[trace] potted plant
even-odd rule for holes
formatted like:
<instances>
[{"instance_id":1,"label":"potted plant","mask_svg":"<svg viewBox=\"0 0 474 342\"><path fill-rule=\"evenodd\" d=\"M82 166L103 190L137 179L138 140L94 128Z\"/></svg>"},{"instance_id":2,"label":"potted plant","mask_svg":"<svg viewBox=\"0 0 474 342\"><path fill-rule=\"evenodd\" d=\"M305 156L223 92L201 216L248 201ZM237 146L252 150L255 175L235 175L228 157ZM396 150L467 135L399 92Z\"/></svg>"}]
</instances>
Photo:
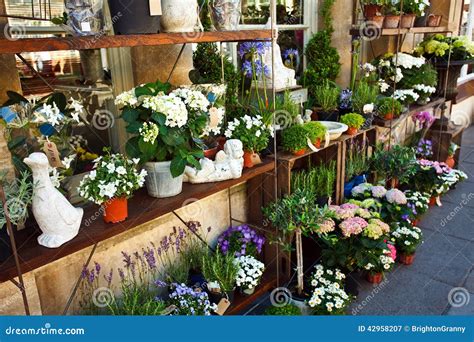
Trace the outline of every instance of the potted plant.
<instances>
[{"instance_id":1,"label":"potted plant","mask_svg":"<svg viewBox=\"0 0 474 342\"><path fill-rule=\"evenodd\" d=\"M378 101L377 106L377 114L385 120L392 120L400 115L402 111L402 104L397 100L392 97L383 97Z\"/></svg>"},{"instance_id":2,"label":"potted plant","mask_svg":"<svg viewBox=\"0 0 474 342\"><path fill-rule=\"evenodd\" d=\"M215 253L209 252L203 256L201 269L204 276L208 283L212 282L216 285L212 294L210 292L211 298L214 302L218 302L221 298L226 297L231 302L233 302L237 276L239 268L237 262L236 264L234 255L230 253L224 254L217 250Z\"/></svg>"},{"instance_id":3,"label":"potted plant","mask_svg":"<svg viewBox=\"0 0 474 342\"><path fill-rule=\"evenodd\" d=\"M244 294L249 295L253 294L260 281L264 271L265 265L254 257L250 255L243 255L235 259L235 261L238 266L238 270L236 280L236 285L241 289Z\"/></svg>"},{"instance_id":4,"label":"potted plant","mask_svg":"<svg viewBox=\"0 0 474 342\"><path fill-rule=\"evenodd\" d=\"M451 143L449 148L448 151L448 156L445 162L449 167L454 168L454 167L456 163L454 156L459 147L457 144L453 143Z\"/></svg>"},{"instance_id":5,"label":"potted plant","mask_svg":"<svg viewBox=\"0 0 474 342\"><path fill-rule=\"evenodd\" d=\"M357 131L362 127L365 122L365 120L363 116L359 114L355 113L350 113L343 115L340 120L340 122L345 124L350 128L347 130L347 134L352 135L358 134L357 133Z\"/></svg>"},{"instance_id":6,"label":"potted plant","mask_svg":"<svg viewBox=\"0 0 474 342\"><path fill-rule=\"evenodd\" d=\"M382 282L385 273L390 271L393 268L395 261L391 254L391 251L388 246L383 249L374 249L369 251L363 258L365 264L364 268L367 272L367 279L370 283L374 284L378 284Z\"/></svg>"},{"instance_id":7,"label":"potted plant","mask_svg":"<svg viewBox=\"0 0 474 342\"><path fill-rule=\"evenodd\" d=\"M317 114L320 121L338 121L338 111L337 113L339 97L340 89L332 83L327 80L315 88L315 95L316 103L318 107Z\"/></svg>"},{"instance_id":8,"label":"potted plant","mask_svg":"<svg viewBox=\"0 0 474 342\"><path fill-rule=\"evenodd\" d=\"M390 187L395 187L399 184L407 183L416 172L416 156L413 148L399 145L393 145L390 150L386 150L381 147L377 148L372 157L371 161L372 169L380 176L384 177L386 181L391 181Z\"/></svg>"},{"instance_id":9,"label":"potted plant","mask_svg":"<svg viewBox=\"0 0 474 342\"><path fill-rule=\"evenodd\" d=\"M291 180L291 191L304 191L313 193L316 198L316 204L321 207L330 204L334 191L336 176L336 164L335 160L330 162L316 167L312 167L308 170L304 170L292 173Z\"/></svg>"},{"instance_id":10,"label":"potted plant","mask_svg":"<svg viewBox=\"0 0 474 342\"><path fill-rule=\"evenodd\" d=\"M333 269L325 268L323 265L319 264L315 266L315 270L309 280L312 290L311 297L308 302L308 303L314 315L343 315L351 302L352 297L345 292L345 280L346 276L338 269Z\"/></svg>"},{"instance_id":11,"label":"potted plant","mask_svg":"<svg viewBox=\"0 0 474 342\"><path fill-rule=\"evenodd\" d=\"M423 0L407 0L403 2L403 12L400 24L400 28L410 28L414 26L415 21L416 17L421 17L425 15L425 11L430 5L429 1Z\"/></svg>"},{"instance_id":12,"label":"potted plant","mask_svg":"<svg viewBox=\"0 0 474 342\"><path fill-rule=\"evenodd\" d=\"M224 231L219 237L217 241L218 243L218 248L224 255L229 253L237 257L247 255L257 257L262 253L262 250L265 243L265 237L260 235L248 225L245 224L240 226L233 226Z\"/></svg>"},{"instance_id":13,"label":"potted plant","mask_svg":"<svg viewBox=\"0 0 474 342\"><path fill-rule=\"evenodd\" d=\"M33 185L30 172L24 171L13 181L7 180L5 174L0 173L0 183L2 184L6 202L6 206L8 210L8 217L13 227L14 226L23 226L29 214L28 207L32 203L33 189ZM7 222L3 202L0 208L0 262L6 261L12 254L12 247L10 241L10 237L6 226Z\"/></svg>"},{"instance_id":14,"label":"potted plant","mask_svg":"<svg viewBox=\"0 0 474 342\"><path fill-rule=\"evenodd\" d=\"M395 245L397 249L398 255L398 260L403 264L407 265L411 265L414 260L417 247L422 243L422 239L423 235L421 229L412 225L408 223L395 223L393 229L391 233L391 240Z\"/></svg>"},{"instance_id":15,"label":"potted plant","mask_svg":"<svg viewBox=\"0 0 474 342\"><path fill-rule=\"evenodd\" d=\"M434 14L429 14L427 18L426 25L426 26L431 27L439 27L441 23L442 17L442 15Z\"/></svg>"},{"instance_id":16,"label":"potted plant","mask_svg":"<svg viewBox=\"0 0 474 342\"><path fill-rule=\"evenodd\" d=\"M116 223L124 221L128 216L128 204L127 200L132 196L134 191L142 187L145 182L146 170L137 171L138 160L133 161L120 154L111 154L109 149L104 149L105 155L96 159L94 169L87 175L82 180L78 189L81 197L102 206L104 221L108 223Z\"/></svg>"},{"instance_id":17,"label":"potted plant","mask_svg":"<svg viewBox=\"0 0 474 342\"><path fill-rule=\"evenodd\" d=\"M133 136L127 141L126 152L132 158L138 158L148 174L146 183L149 195L159 198L175 196L182 191L183 174L187 164L200 169L199 158L203 158L203 144L201 138L206 131L212 130L214 126L219 124L219 120L212 120L211 103L201 91L194 90L187 88L178 88L172 91L170 85L158 82L145 84L118 95L114 102L122 108L122 119L127 123L126 130Z\"/></svg>"},{"instance_id":18,"label":"potted plant","mask_svg":"<svg viewBox=\"0 0 474 342\"><path fill-rule=\"evenodd\" d=\"M282 133L282 145L285 150L290 152L297 156L304 155L308 146L308 141L309 135L307 130L304 125L297 124L285 129Z\"/></svg>"},{"instance_id":19,"label":"potted plant","mask_svg":"<svg viewBox=\"0 0 474 342\"><path fill-rule=\"evenodd\" d=\"M317 121L311 121L309 122L304 124L304 126L307 130L308 132L308 136L310 140L316 148L321 148L321 143L324 138L325 138L327 130L326 126Z\"/></svg>"},{"instance_id":20,"label":"potted plant","mask_svg":"<svg viewBox=\"0 0 474 342\"><path fill-rule=\"evenodd\" d=\"M184 284L173 284L173 291L169 294L170 304L175 305L175 310L172 311L172 315L185 315L189 316L202 315L208 316L217 310L217 305L209 302L209 298L207 293L200 290L189 287Z\"/></svg>"},{"instance_id":21,"label":"potted plant","mask_svg":"<svg viewBox=\"0 0 474 342\"><path fill-rule=\"evenodd\" d=\"M418 226L420 217L427 212L429 208L430 194L411 190L405 191L405 195L407 199L407 204L411 209L412 213L411 214L411 222L413 226Z\"/></svg>"},{"instance_id":22,"label":"potted plant","mask_svg":"<svg viewBox=\"0 0 474 342\"><path fill-rule=\"evenodd\" d=\"M385 16L384 21L383 28L390 29L394 29L399 27L400 21L400 12L399 8L400 2L396 3L390 2L384 7L385 12Z\"/></svg>"},{"instance_id":23,"label":"potted plant","mask_svg":"<svg viewBox=\"0 0 474 342\"><path fill-rule=\"evenodd\" d=\"M364 15L365 19L369 20L373 20L371 19L376 16L380 16L382 12L383 7L385 6L387 1L385 0L363 0L364 10Z\"/></svg>"},{"instance_id":24,"label":"potted plant","mask_svg":"<svg viewBox=\"0 0 474 342\"><path fill-rule=\"evenodd\" d=\"M271 128L262 121L262 117L259 115L253 116L246 115L240 118L236 118L227 124L227 128L224 134L228 139L237 139L241 140L244 148L244 167L249 168L253 167L255 163L259 162L260 158L258 154L261 151L267 146L271 133Z\"/></svg>"}]
</instances>

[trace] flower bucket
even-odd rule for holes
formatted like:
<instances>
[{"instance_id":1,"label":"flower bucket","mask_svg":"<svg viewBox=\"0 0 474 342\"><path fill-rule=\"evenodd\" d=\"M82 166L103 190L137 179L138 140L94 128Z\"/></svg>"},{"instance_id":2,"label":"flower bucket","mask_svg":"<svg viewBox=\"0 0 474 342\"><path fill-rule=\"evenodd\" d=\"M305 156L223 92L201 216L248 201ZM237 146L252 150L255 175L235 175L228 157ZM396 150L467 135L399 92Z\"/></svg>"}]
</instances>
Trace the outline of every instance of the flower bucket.
<instances>
[{"instance_id":1,"label":"flower bucket","mask_svg":"<svg viewBox=\"0 0 474 342\"><path fill-rule=\"evenodd\" d=\"M124 198L114 198L106 202L102 205L104 212L103 216L106 223L116 223L121 222L126 220L128 216L128 202L127 198L123 197Z\"/></svg>"},{"instance_id":2,"label":"flower bucket","mask_svg":"<svg viewBox=\"0 0 474 342\"><path fill-rule=\"evenodd\" d=\"M410 255L403 254L399 254L399 262L405 265L409 265L413 264L415 258L415 254L414 253Z\"/></svg>"},{"instance_id":3,"label":"flower bucket","mask_svg":"<svg viewBox=\"0 0 474 342\"><path fill-rule=\"evenodd\" d=\"M194 32L196 27L199 25L199 6L197 0L183 0L179 1L173 0L161 0L162 6L162 14L160 20L161 31L171 33L183 33Z\"/></svg>"},{"instance_id":4,"label":"flower bucket","mask_svg":"<svg viewBox=\"0 0 474 342\"><path fill-rule=\"evenodd\" d=\"M393 120L394 118L394 114L392 113L388 113L384 115L384 120Z\"/></svg>"},{"instance_id":5,"label":"flower bucket","mask_svg":"<svg viewBox=\"0 0 474 342\"><path fill-rule=\"evenodd\" d=\"M385 15L384 26L382 27L389 29L398 28L400 19L400 16L396 15L387 15L386 17Z\"/></svg>"},{"instance_id":6,"label":"flower bucket","mask_svg":"<svg viewBox=\"0 0 474 342\"><path fill-rule=\"evenodd\" d=\"M376 273L374 274L368 273L367 278L368 281L373 284L380 284L382 282L383 278L383 273Z\"/></svg>"},{"instance_id":7,"label":"flower bucket","mask_svg":"<svg viewBox=\"0 0 474 342\"><path fill-rule=\"evenodd\" d=\"M253 158L254 152L252 151L244 151L244 157L243 155L244 161L244 167L246 168L250 168L254 167L254 156Z\"/></svg>"},{"instance_id":8,"label":"flower bucket","mask_svg":"<svg viewBox=\"0 0 474 342\"><path fill-rule=\"evenodd\" d=\"M177 195L182 192L183 174L175 178L172 175L170 169L171 162L167 161L168 162L149 162L144 165L144 169L147 171L146 182L147 189L150 196L158 198L162 198L171 197Z\"/></svg>"},{"instance_id":9,"label":"flower bucket","mask_svg":"<svg viewBox=\"0 0 474 342\"><path fill-rule=\"evenodd\" d=\"M438 15L430 14L427 19L426 25L429 27L439 27L441 23L442 17L442 15Z\"/></svg>"},{"instance_id":10,"label":"flower bucket","mask_svg":"<svg viewBox=\"0 0 474 342\"><path fill-rule=\"evenodd\" d=\"M437 202L437 198L435 197L431 197L429 202L429 206L432 207L436 206Z\"/></svg>"},{"instance_id":11,"label":"flower bucket","mask_svg":"<svg viewBox=\"0 0 474 342\"><path fill-rule=\"evenodd\" d=\"M349 135L353 136L357 134L358 130L357 128L353 127L349 127L346 133Z\"/></svg>"},{"instance_id":12,"label":"flower bucket","mask_svg":"<svg viewBox=\"0 0 474 342\"><path fill-rule=\"evenodd\" d=\"M455 164L455 161L454 156L450 155L450 157L449 155L445 162L450 168L454 168Z\"/></svg>"},{"instance_id":13,"label":"flower bucket","mask_svg":"<svg viewBox=\"0 0 474 342\"><path fill-rule=\"evenodd\" d=\"M218 31L224 31L237 30L238 28L241 15L241 0L210 0L209 3L209 8L211 21L214 28Z\"/></svg>"},{"instance_id":14,"label":"flower bucket","mask_svg":"<svg viewBox=\"0 0 474 342\"><path fill-rule=\"evenodd\" d=\"M411 28L413 27L415 22L416 16L415 14L405 14L401 16L400 27L403 28Z\"/></svg>"},{"instance_id":15,"label":"flower bucket","mask_svg":"<svg viewBox=\"0 0 474 342\"><path fill-rule=\"evenodd\" d=\"M415 227L419 225L420 221L419 219L415 219L412 221L412 225Z\"/></svg>"},{"instance_id":16,"label":"flower bucket","mask_svg":"<svg viewBox=\"0 0 474 342\"><path fill-rule=\"evenodd\" d=\"M385 16L380 15L376 15L371 18L367 19L373 22L377 28L381 29L383 27L384 19L385 21Z\"/></svg>"},{"instance_id":17,"label":"flower bucket","mask_svg":"<svg viewBox=\"0 0 474 342\"><path fill-rule=\"evenodd\" d=\"M306 153L306 149L299 149L301 150L293 151L293 155L296 156L301 156L305 154Z\"/></svg>"}]
</instances>

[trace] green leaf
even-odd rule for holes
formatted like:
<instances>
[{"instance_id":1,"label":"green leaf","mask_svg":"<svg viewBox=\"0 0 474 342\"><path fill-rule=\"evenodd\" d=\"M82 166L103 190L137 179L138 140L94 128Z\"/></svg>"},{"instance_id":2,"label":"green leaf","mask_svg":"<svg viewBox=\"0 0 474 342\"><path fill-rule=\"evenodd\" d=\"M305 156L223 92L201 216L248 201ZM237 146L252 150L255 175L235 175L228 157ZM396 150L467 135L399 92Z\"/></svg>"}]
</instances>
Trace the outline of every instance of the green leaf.
<instances>
[{"instance_id":1,"label":"green leaf","mask_svg":"<svg viewBox=\"0 0 474 342\"><path fill-rule=\"evenodd\" d=\"M63 17L56 17L51 19L51 22L56 25L60 25L65 24L64 19Z\"/></svg>"},{"instance_id":2,"label":"green leaf","mask_svg":"<svg viewBox=\"0 0 474 342\"><path fill-rule=\"evenodd\" d=\"M7 91L7 95L9 99L9 100L6 101L3 106L8 106L13 104L17 104L21 102L29 103L28 102L28 100L20 94L13 91Z\"/></svg>"},{"instance_id":3,"label":"green leaf","mask_svg":"<svg viewBox=\"0 0 474 342\"><path fill-rule=\"evenodd\" d=\"M176 178L177 177L184 173L185 167L187 163L186 159L181 158L183 157L177 156L171 161L171 163L170 168L172 176Z\"/></svg>"},{"instance_id":4,"label":"green leaf","mask_svg":"<svg viewBox=\"0 0 474 342\"><path fill-rule=\"evenodd\" d=\"M140 150L140 151L143 155L144 159L149 160L153 158L156 152L158 144L156 140L152 143L146 142L141 137L138 142L138 146Z\"/></svg>"},{"instance_id":5,"label":"green leaf","mask_svg":"<svg viewBox=\"0 0 474 342\"><path fill-rule=\"evenodd\" d=\"M162 126L164 126L166 121L166 116L164 114L156 112L153 112L151 118L157 123Z\"/></svg>"},{"instance_id":6,"label":"green leaf","mask_svg":"<svg viewBox=\"0 0 474 342\"><path fill-rule=\"evenodd\" d=\"M126 122L128 123L132 123L136 121L138 119L139 113L134 109L129 107L125 107L122 112L121 118Z\"/></svg>"},{"instance_id":7,"label":"green leaf","mask_svg":"<svg viewBox=\"0 0 474 342\"><path fill-rule=\"evenodd\" d=\"M184 137L179 129L170 129L167 134L162 134L164 133L160 132L161 136L161 138L166 145L173 146L177 146L181 145L185 142L185 138Z\"/></svg>"},{"instance_id":8,"label":"green leaf","mask_svg":"<svg viewBox=\"0 0 474 342\"><path fill-rule=\"evenodd\" d=\"M127 125L126 130L129 133L134 134L138 134L140 129L141 128L143 124L141 122L135 121L136 122L132 122Z\"/></svg>"},{"instance_id":9,"label":"green leaf","mask_svg":"<svg viewBox=\"0 0 474 342\"><path fill-rule=\"evenodd\" d=\"M139 137L133 137L127 141L125 148L127 155L131 158L140 158L140 150L138 145Z\"/></svg>"},{"instance_id":10,"label":"green leaf","mask_svg":"<svg viewBox=\"0 0 474 342\"><path fill-rule=\"evenodd\" d=\"M153 95L153 90L148 87L149 84L146 84L146 85L139 87L138 86L135 90L135 95L136 97L145 96L149 96Z\"/></svg>"}]
</instances>

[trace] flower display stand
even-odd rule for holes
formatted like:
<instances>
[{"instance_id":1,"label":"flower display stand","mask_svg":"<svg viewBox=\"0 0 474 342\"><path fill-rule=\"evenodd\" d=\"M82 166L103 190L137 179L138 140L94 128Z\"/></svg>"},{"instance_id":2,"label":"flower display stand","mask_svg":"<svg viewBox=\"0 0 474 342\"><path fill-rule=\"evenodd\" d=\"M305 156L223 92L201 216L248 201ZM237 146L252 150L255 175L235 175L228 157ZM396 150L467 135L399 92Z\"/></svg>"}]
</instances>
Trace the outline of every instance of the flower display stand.
<instances>
[{"instance_id":1,"label":"flower display stand","mask_svg":"<svg viewBox=\"0 0 474 342\"><path fill-rule=\"evenodd\" d=\"M447 160L449 153L448 153L451 143L454 143L460 147L457 150L454 155L455 165L455 169L459 162L462 141L462 137L465 127L459 126L460 127L449 128L446 130L441 130L429 129L426 135L426 139L432 140L433 152L433 159L441 162L445 162Z\"/></svg>"}]
</instances>

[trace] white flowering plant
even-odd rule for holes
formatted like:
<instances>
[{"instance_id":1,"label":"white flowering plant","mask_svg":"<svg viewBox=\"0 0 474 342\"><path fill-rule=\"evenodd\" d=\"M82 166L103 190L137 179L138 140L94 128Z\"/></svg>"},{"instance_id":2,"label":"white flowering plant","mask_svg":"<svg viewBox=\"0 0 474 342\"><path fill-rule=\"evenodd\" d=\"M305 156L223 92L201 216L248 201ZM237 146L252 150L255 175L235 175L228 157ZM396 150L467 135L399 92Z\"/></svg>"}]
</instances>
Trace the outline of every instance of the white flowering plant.
<instances>
[{"instance_id":1,"label":"white flowering plant","mask_svg":"<svg viewBox=\"0 0 474 342\"><path fill-rule=\"evenodd\" d=\"M368 273L373 274L389 272L393 267L395 263L395 259L392 255L393 252L389 248L387 243L386 248L376 248L368 250L366 254L358 261Z\"/></svg>"},{"instance_id":2,"label":"white flowering plant","mask_svg":"<svg viewBox=\"0 0 474 342\"><path fill-rule=\"evenodd\" d=\"M238 139L242 141L244 150L258 153L266 147L270 137L273 133L272 128L264 123L262 118L259 114L254 116L246 115L240 118L236 118L228 123L227 128L224 134L229 139Z\"/></svg>"},{"instance_id":3,"label":"white flowering plant","mask_svg":"<svg viewBox=\"0 0 474 342\"><path fill-rule=\"evenodd\" d=\"M309 279L312 291L308 304L312 309L314 314L321 315L339 315L344 314L352 299L346 292L344 289L344 281L346 277L339 269L329 269L320 264L315 266L315 270Z\"/></svg>"},{"instance_id":4,"label":"white flowering plant","mask_svg":"<svg viewBox=\"0 0 474 342\"><path fill-rule=\"evenodd\" d=\"M98 158L94 161L94 169L87 175L83 179L80 184L78 189L81 197L100 205L114 198L130 198L135 190L143 187L145 181L146 171L144 170L138 171L137 166L139 160L135 159L131 160L121 154L112 154L109 149L104 149L105 155Z\"/></svg>"},{"instance_id":5,"label":"white flowering plant","mask_svg":"<svg viewBox=\"0 0 474 342\"><path fill-rule=\"evenodd\" d=\"M391 240L395 245L398 251L406 255L413 255L418 247L423 241L423 235L421 229L417 227L415 227L408 223L395 223L392 227Z\"/></svg>"},{"instance_id":6,"label":"white flowering plant","mask_svg":"<svg viewBox=\"0 0 474 342\"><path fill-rule=\"evenodd\" d=\"M235 259L235 262L238 266L238 272L236 278L236 285L244 290L250 290L257 287L263 274L265 267L265 265L254 257L250 255L244 255Z\"/></svg>"},{"instance_id":7,"label":"white flowering plant","mask_svg":"<svg viewBox=\"0 0 474 342\"><path fill-rule=\"evenodd\" d=\"M431 195L428 193L408 190L404 192L407 199L408 205L412 210L413 216L412 218L416 218L422 215L428 211L429 207L429 203Z\"/></svg>"},{"instance_id":8,"label":"white flowering plant","mask_svg":"<svg viewBox=\"0 0 474 342\"><path fill-rule=\"evenodd\" d=\"M200 169L199 159L204 157L203 150L204 146L201 138L210 134L219 134L224 115L223 108L216 107L202 91L183 87L172 90L170 84L158 82L145 84L118 95L114 102L122 108L122 118L127 124L126 131L134 136L127 142L126 149L128 155L133 158L139 158L141 163L152 162L171 161L171 174L176 178L183 173L187 164Z\"/></svg>"}]
</instances>

